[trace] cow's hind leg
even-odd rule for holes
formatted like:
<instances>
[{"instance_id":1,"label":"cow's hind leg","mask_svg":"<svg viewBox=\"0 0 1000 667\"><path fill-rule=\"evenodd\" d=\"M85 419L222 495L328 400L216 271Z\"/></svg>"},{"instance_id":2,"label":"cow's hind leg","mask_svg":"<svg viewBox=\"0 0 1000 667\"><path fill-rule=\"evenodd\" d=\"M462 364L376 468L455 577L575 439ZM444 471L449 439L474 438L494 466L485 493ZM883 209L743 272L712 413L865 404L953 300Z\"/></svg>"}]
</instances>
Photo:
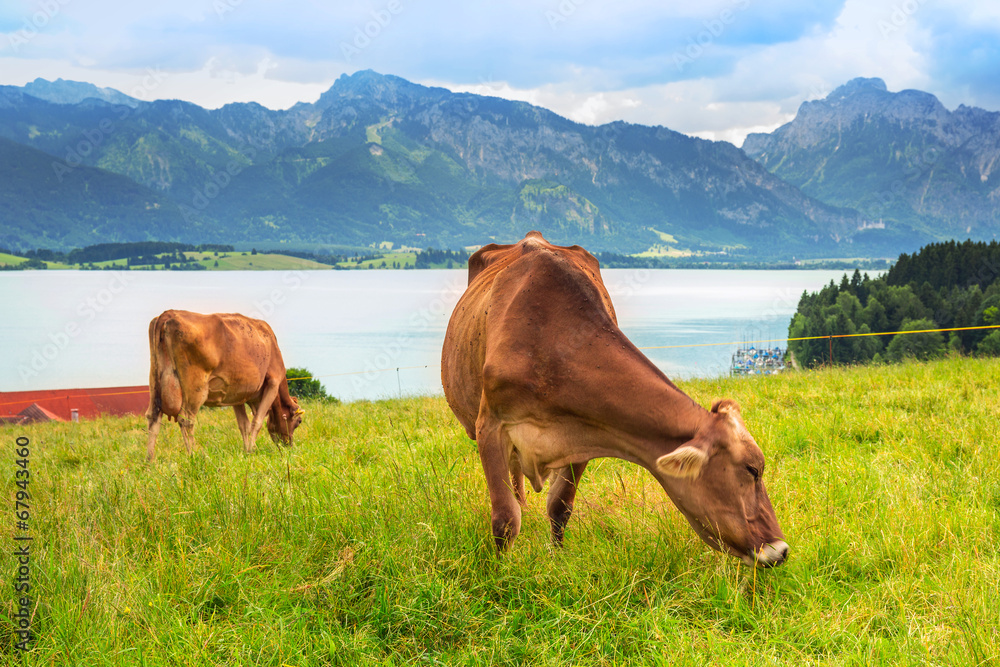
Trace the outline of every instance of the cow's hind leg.
<instances>
[{"instance_id":1,"label":"cow's hind leg","mask_svg":"<svg viewBox=\"0 0 1000 667\"><path fill-rule=\"evenodd\" d=\"M552 532L552 541L557 547L562 545L565 528L570 518L578 486L587 465L587 461L566 466L553 475L547 500L547 510L550 520Z\"/></svg>"},{"instance_id":2,"label":"cow's hind leg","mask_svg":"<svg viewBox=\"0 0 1000 667\"><path fill-rule=\"evenodd\" d=\"M155 404L151 402L151 404L147 411L146 415L148 427L147 454L147 459L152 462L155 458L155 446L162 421L163 414Z\"/></svg>"},{"instance_id":3,"label":"cow's hind leg","mask_svg":"<svg viewBox=\"0 0 1000 667\"><path fill-rule=\"evenodd\" d=\"M159 373L154 366L150 374L150 402L145 414L148 428L147 451L147 459L152 462L155 458L155 447L164 414L169 418L177 416L182 404L180 386L176 376L172 371Z\"/></svg>"},{"instance_id":4,"label":"cow's hind leg","mask_svg":"<svg viewBox=\"0 0 1000 667\"><path fill-rule=\"evenodd\" d=\"M195 424L195 416L200 408L206 401L208 394L208 388L207 383L202 386L194 388L183 396L183 401L177 419L188 454L191 454L195 446L194 430Z\"/></svg>"},{"instance_id":5,"label":"cow's hind leg","mask_svg":"<svg viewBox=\"0 0 1000 667\"><path fill-rule=\"evenodd\" d=\"M487 483L491 504L492 533L498 552L506 549L519 533L521 522L521 507L512 488L509 460L503 440L501 425L481 412L476 426L477 446Z\"/></svg>"},{"instance_id":6,"label":"cow's hind leg","mask_svg":"<svg viewBox=\"0 0 1000 667\"><path fill-rule=\"evenodd\" d=\"M188 454L192 453L195 445L194 430L195 423L193 414L183 412L178 416L177 421L181 430L183 440Z\"/></svg>"}]
</instances>

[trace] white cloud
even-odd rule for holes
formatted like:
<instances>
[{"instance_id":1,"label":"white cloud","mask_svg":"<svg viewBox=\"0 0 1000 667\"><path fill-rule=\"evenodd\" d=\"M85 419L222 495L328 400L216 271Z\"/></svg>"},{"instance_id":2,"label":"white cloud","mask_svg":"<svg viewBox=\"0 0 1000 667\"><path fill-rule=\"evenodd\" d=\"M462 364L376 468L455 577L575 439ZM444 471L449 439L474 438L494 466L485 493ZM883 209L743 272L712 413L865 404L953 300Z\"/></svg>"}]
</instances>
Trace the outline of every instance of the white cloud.
<instances>
[{"instance_id":1,"label":"white cloud","mask_svg":"<svg viewBox=\"0 0 1000 667\"><path fill-rule=\"evenodd\" d=\"M963 30L1000 34L1000 3L974 0L824 0L804 5L800 0L707 0L700 2L629 0L605 4L592 0L513 0L505 3L393 0L398 12L386 14L390 0L332 3L316 0L281 3L252 3L246 0L180 0L158 5L100 0L61 2L59 12L25 44L14 50L9 40L40 5L38 0L13 0L0 11L0 83L21 85L37 77L83 80L129 93L147 82L150 70L168 74L150 94L189 100L210 108L234 101L256 101L270 108L286 108L299 101L313 101L342 73L368 68L427 84L530 102L582 123L601 124L616 120L669 127L696 136L740 142L747 132L776 127L792 117L803 100L820 98L857 75L883 77L891 91L911 87L938 94L947 106L1000 98L1000 90L988 84L994 54L982 46L975 72L963 66ZM347 62L341 48L373 21L382 22L368 44ZM691 62L679 69L674 57L702 38L704 43ZM935 26L943 16L954 17L945 40ZM563 18L552 26L548 12Z\"/></svg>"},{"instance_id":2,"label":"white cloud","mask_svg":"<svg viewBox=\"0 0 1000 667\"><path fill-rule=\"evenodd\" d=\"M59 78L89 82L101 87L110 87L142 100L149 101L156 99L179 99L193 102L207 108L217 108L232 102L256 102L273 109L287 108L300 101L313 102L331 86L336 74L322 84L282 80L273 76L279 65L266 57L258 63L255 70L247 74L230 68L211 58L202 68L191 71L171 71L153 67L131 70L105 70L66 64L61 61L47 60L31 61L30 66L10 58L0 58L0 70L16 66L20 72L4 81L8 85L23 85L39 77L50 80Z\"/></svg>"},{"instance_id":3,"label":"white cloud","mask_svg":"<svg viewBox=\"0 0 1000 667\"><path fill-rule=\"evenodd\" d=\"M664 81L642 86L608 90L595 85L602 75L590 68L576 68L575 79L519 90L506 83L493 85L489 94L536 103L577 121L598 124L619 120L666 127L702 138L728 141L740 145L749 132L770 131L793 118L802 101L826 97L833 89L858 76L883 77L890 89L919 88L946 95L948 91L937 91L927 71L927 30L921 25L919 11L900 14L899 6L909 6L900 0L847 0L835 22L827 28L818 27L797 39L769 44L743 45L728 72L682 81L672 81L665 71ZM712 48L729 53L738 47L713 43ZM478 92L475 86L440 84L446 87Z\"/></svg>"},{"instance_id":4,"label":"white cloud","mask_svg":"<svg viewBox=\"0 0 1000 667\"><path fill-rule=\"evenodd\" d=\"M592 92L577 92L566 86L555 85L545 86L534 89L517 89L507 82L484 81L473 85L455 84L437 80L420 81L423 85L444 87L455 92L464 92L525 102L548 109L573 121L589 125L598 125L624 119L631 110L641 107L643 103L632 91Z\"/></svg>"}]
</instances>

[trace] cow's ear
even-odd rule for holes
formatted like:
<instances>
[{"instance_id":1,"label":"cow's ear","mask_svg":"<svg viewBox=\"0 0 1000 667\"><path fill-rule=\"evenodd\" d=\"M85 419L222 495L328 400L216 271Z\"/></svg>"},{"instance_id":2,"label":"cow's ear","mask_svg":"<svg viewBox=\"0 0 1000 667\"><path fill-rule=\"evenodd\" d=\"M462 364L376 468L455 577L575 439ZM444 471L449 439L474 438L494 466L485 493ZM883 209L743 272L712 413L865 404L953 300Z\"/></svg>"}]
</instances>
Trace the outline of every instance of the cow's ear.
<instances>
[{"instance_id":1,"label":"cow's ear","mask_svg":"<svg viewBox=\"0 0 1000 667\"><path fill-rule=\"evenodd\" d=\"M713 404L710 412L723 414L735 412L736 413L740 413L740 406L734 399L723 398L725 399L716 399Z\"/></svg>"},{"instance_id":2,"label":"cow's ear","mask_svg":"<svg viewBox=\"0 0 1000 667\"><path fill-rule=\"evenodd\" d=\"M671 477L693 479L698 477L708 457L704 450L697 446L690 444L686 444L679 447L672 452L658 458L655 465L662 473Z\"/></svg>"}]
</instances>

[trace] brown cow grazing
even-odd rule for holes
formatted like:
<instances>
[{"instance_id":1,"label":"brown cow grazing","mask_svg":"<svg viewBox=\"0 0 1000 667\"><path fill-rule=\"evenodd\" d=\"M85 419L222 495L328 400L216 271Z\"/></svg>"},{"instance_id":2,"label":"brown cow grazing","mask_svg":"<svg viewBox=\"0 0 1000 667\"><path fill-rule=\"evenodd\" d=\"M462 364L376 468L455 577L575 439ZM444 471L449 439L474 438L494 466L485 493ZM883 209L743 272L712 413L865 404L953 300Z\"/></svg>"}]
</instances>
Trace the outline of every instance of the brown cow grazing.
<instances>
[{"instance_id":1,"label":"brown cow grazing","mask_svg":"<svg viewBox=\"0 0 1000 667\"><path fill-rule=\"evenodd\" d=\"M188 453L194 445L194 418L201 406L233 406L246 453L252 451L265 417L272 440L291 446L293 433L302 420L303 411L289 394L284 363L273 331L266 322L236 314L203 314L169 309L152 320L149 326L150 358L150 404L146 414L148 425L147 455L150 461L155 458L155 444L163 414L178 421ZM244 405L249 403L253 416L252 423L247 417Z\"/></svg>"},{"instance_id":2,"label":"brown cow grazing","mask_svg":"<svg viewBox=\"0 0 1000 667\"><path fill-rule=\"evenodd\" d=\"M478 447L492 506L492 531L498 551L507 547L520 531L525 476L538 493L550 472L554 472L546 504L554 542L560 545L583 472L591 459L610 456L633 462L650 471L699 535L711 547L732 554L751 566L768 567L784 563L788 550L763 483L764 455L745 427L738 405L730 400L716 401L709 412L682 392L626 338L620 329L596 259L582 248L552 246L536 231L514 245L486 245L469 259L469 286L455 308L446 333L442 358L442 382L449 405Z\"/></svg>"}]
</instances>

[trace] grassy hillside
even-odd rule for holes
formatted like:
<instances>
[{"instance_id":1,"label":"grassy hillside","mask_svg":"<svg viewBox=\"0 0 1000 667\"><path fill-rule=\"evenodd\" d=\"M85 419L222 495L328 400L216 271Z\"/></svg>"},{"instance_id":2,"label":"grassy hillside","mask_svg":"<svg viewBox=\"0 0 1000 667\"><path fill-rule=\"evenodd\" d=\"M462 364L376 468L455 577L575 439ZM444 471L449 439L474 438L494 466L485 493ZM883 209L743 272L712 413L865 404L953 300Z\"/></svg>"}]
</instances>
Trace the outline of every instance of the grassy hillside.
<instances>
[{"instance_id":1,"label":"grassy hillside","mask_svg":"<svg viewBox=\"0 0 1000 667\"><path fill-rule=\"evenodd\" d=\"M5 266L18 266L29 261L27 258L0 252L0 267ZM44 263L47 269L61 269L76 268L65 264L56 262L45 261Z\"/></svg>"},{"instance_id":2,"label":"grassy hillside","mask_svg":"<svg viewBox=\"0 0 1000 667\"><path fill-rule=\"evenodd\" d=\"M398 268L403 269L415 267L417 252L413 251L405 251L403 252L391 252L380 258L357 261L351 261L347 260L338 262L337 266L346 269L361 269Z\"/></svg>"},{"instance_id":3,"label":"grassy hillside","mask_svg":"<svg viewBox=\"0 0 1000 667\"><path fill-rule=\"evenodd\" d=\"M183 255L209 270L308 270L331 269L334 265L277 253L224 252L219 253L198 251L186 251ZM388 251L376 259L346 260L337 262L335 266L341 269L415 269L418 251ZM132 270L164 270L166 261L177 264L174 253L160 253L160 263L133 266ZM91 263L87 265L99 269L127 269L125 258ZM8 265L15 266L28 262L26 258L0 252L0 266ZM81 269L82 265L71 265L46 261L47 269ZM427 268L443 268L464 267L464 263L452 262L452 267L448 267L448 262L430 262Z\"/></svg>"},{"instance_id":4,"label":"grassy hillside","mask_svg":"<svg viewBox=\"0 0 1000 667\"><path fill-rule=\"evenodd\" d=\"M467 259L464 255L450 260L435 261L442 251L432 250L425 251L399 250L384 253L382 256L372 259L353 258L338 262L337 267L345 269L404 269L425 268L438 269L465 268Z\"/></svg>"},{"instance_id":5,"label":"grassy hillside","mask_svg":"<svg viewBox=\"0 0 1000 667\"><path fill-rule=\"evenodd\" d=\"M248 253L221 253L225 256L216 257L213 253L201 252L186 252L186 256L193 258L200 264L211 270L299 270L328 269L332 266L323 264L310 260L285 255L266 253L259 253L255 255ZM218 261L218 266L214 265Z\"/></svg>"},{"instance_id":6,"label":"grassy hillside","mask_svg":"<svg viewBox=\"0 0 1000 667\"><path fill-rule=\"evenodd\" d=\"M493 556L487 493L476 451L440 397L335 406L310 404L294 450L278 451L262 436L258 453L244 457L231 410L206 410L198 417L199 452L186 456L176 424L164 425L156 464L144 462L145 424L139 417L5 429L9 497L15 496L13 440L19 434L31 439L34 626L39 636L31 664L147 664L338 665L399 664L665 665L742 664L995 664L1000 658L1000 448L996 434L1000 362L957 358L932 363L831 370L749 380L727 379L682 384L702 405L723 394L739 400L750 428L769 457L765 479L792 551L788 564L774 571L752 571L702 545L647 472L624 462L602 459L589 468L563 550L550 549L542 495L530 493L522 534L503 558ZM12 653L10 622L0 619L1 652ZM1 561L6 582L17 565L10 554ZM13 595L8 588L2 609L9 618Z\"/></svg>"},{"instance_id":7,"label":"grassy hillside","mask_svg":"<svg viewBox=\"0 0 1000 667\"><path fill-rule=\"evenodd\" d=\"M332 266L309 260L280 254L264 253L252 254L248 252L225 252L218 255L212 252L190 251L181 254L209 270L299 270L330 269ZM165 262L169 260L176 265L176 261L172 253L165 253L157 256L164 260L160 263L133 267L133 270L163 270ZM92 263L95 268L127 268L126 260L119 259ZM81 268L78 265L71 267L60 265L61 268ZM49 267L54 269L56 264Z\"/></svg>"},{"instance_id":8,"label":"grassy hillside","mask_svg":"<svg viewBox=\"0 0 1000 667\"><path fill-rule=\"evenodd\" d=\"M28 261L27 258L17 256L6 253L0 252L0 265L16 266L23 263Z\"/></svg>"},{"instance_id":9,"label":"grassy hillside","mask_svg":"<svg viewBox=\"0 0 1000 667\"><path fill-rule=\"evenodd\" d=\"M15 142L0 136L0 245L11 249L70 246L95 239L114 242L141 241L156 237L210 236L214 230L187 223L175 202L163 194L112 171L86 166L68 167L48 153Z\"/></svg>"}]
</instances>

